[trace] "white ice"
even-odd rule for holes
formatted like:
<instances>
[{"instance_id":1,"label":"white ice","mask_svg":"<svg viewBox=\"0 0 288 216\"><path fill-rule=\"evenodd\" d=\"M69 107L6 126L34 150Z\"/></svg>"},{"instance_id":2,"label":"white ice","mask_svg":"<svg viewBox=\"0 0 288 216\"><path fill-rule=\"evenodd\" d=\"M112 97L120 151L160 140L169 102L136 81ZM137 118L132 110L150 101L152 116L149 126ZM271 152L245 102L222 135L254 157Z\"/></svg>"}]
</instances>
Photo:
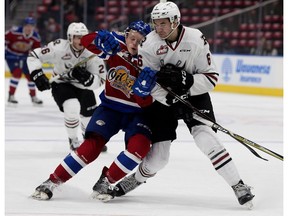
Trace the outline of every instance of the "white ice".
<instances>
[{"instance_id":1,"label":"white ice","mask_svg":"<svg viewBox=\"0 0 288 216\"><path fill-rule=\"evenodd\" d=\"M26 84L26 80L22 79L16 93L16 97L19 101L18 107L9 107L5 101L5 215L12 216L53 216L57 215L66 216L183 216L284 216L283 203L283 162L260 151L256 152L270 161L265 161L255 157L243 146L222 132L218 132L219 137L237 165L239 172L245 183L254 187L252 191L255 195L253 210L248 210L239 204L232 190L213 168L209 161L195 145L193 139L181 121L178 130L178 139L173 143L170 161L166 168L137 189L124 197L116 198L108 203L89 199L94 184L98 179L104 165L109 166L119 152L124 149L122 132L115 136L108 144L108 152L100 155L98 159L86 167L73 178L55 190L53 198L49 201L36 201L29 197L37 186L47 179L56 167L69 152L68 142L62 116L53 99L50 91L39 92L38 96L45 101L43 107L35 107L31 104ZM218 123L224 127L282 155L283 155L283 98L279 97L256 96L213 92L211 95ZM6 81L5 100L7 100L8 79Z\"/></svg>"}]
</instances>

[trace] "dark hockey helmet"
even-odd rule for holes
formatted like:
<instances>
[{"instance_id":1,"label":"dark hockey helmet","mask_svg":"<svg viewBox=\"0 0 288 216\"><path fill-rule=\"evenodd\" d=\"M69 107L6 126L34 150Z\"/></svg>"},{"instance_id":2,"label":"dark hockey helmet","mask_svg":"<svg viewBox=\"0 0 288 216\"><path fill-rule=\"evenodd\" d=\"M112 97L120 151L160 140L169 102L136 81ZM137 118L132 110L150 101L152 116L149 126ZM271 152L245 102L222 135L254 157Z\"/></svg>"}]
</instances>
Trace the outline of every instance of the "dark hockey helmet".
<instances>
[{"instance_id":1,"label":"dark hockey helmet","mask_svg":"<svg viewBox=\"0 0 288 216\"><path fill-rule=\"evenodd\" d=\"M144 36L145 36L151 32L151 28L149 24L145 23L142 21L137 21L130 23L128 27L125 29L125 33L127 33L131 30L137 31L138 32Z\"/></svg>"}]
</instances>

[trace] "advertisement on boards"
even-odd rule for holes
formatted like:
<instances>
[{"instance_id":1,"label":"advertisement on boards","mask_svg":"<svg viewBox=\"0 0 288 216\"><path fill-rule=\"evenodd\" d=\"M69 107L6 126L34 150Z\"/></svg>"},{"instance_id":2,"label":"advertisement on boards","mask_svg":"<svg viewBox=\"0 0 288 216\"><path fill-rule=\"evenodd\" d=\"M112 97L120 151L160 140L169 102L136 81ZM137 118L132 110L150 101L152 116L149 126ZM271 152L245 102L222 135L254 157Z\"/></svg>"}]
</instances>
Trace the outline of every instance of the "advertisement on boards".
<instances>
[{"instance_id":1,"label":"advertisement on boards","mask_svg":"<svg viewBox=\"0 0 288 216\"><path fill-rule=\"evenodd\" d=\"M260 94L280 96L283 95L283 57L250 56L236 55L214 55L214 59L219 75L218 85L215 90L223 91L227 91L243 93Z\"/></svg>"}]
</instances>

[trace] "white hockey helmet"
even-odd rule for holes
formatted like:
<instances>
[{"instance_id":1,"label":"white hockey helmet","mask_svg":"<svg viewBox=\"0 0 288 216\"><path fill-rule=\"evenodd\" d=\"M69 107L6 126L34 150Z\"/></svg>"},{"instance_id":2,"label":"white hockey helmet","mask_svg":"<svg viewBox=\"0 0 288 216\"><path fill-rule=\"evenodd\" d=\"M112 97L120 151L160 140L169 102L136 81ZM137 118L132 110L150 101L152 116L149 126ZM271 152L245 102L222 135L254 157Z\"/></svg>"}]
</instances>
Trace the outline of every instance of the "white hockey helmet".
<instances>
[{"instance_id":1,"label":"white hockey helmet","mask_svg":"<svg viewBox=\"0 0 288 216\"><path fill-rule=\"evenodd\" d=\"M86 26L81 22L75 22L71 23L68 27L67 32L67 38L69 41L71 45L73 42L73 37L74 35L78 35L82 36L88 34L88 30Z\"/></svg>"},{"instance_id":2,"label":"white hockey helmet","mask_svg":"<svg viewBox=\"0 0 288 216\"><path fill-rule=\"evenodd\" d=\"M178 7L175 3L171 2L164 2L166 3L161 2L154 6L154 7L151 13L151 17L152 21L155 19L169 18L170 22L172 23L175 21L177 21L177 23L180 23L180 18L181 16L180 11Z\"/></svg>"}]
</instances>

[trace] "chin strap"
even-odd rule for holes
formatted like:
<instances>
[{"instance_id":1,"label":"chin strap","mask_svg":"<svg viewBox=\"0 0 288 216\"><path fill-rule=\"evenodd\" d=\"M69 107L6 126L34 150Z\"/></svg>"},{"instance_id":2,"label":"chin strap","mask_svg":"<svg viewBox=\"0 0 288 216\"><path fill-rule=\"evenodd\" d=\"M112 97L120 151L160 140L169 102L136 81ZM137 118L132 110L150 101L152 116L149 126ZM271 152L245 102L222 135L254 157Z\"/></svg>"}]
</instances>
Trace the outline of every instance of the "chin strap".
<instances>
[{"instance_id":1,"label":"chin strap","mask_svg":"<svg viewBox=\"0 0 288 216\"><path fill-rule=\"evenodd\" d=\"M76 49L73 45L74 44L70 44L71 51L72 51L74 55L78 58L81 54L83 52L84 48L80 50Z\"/></svg>"},{"instance_id":2,"label":"chin strap","mask_svg":"<svg viewBox=\"0 0 288 216\"><path fill-rule=\"evenodd\" d=\"M166 40L165 39L169 38L172 34L178 27L180 24L180 23L179 21L177 25L174 29L173 27L173 23L171 23L171 30L172 28L171 32L165 37L160 39Z\"/></svg>"}]
</instances>

